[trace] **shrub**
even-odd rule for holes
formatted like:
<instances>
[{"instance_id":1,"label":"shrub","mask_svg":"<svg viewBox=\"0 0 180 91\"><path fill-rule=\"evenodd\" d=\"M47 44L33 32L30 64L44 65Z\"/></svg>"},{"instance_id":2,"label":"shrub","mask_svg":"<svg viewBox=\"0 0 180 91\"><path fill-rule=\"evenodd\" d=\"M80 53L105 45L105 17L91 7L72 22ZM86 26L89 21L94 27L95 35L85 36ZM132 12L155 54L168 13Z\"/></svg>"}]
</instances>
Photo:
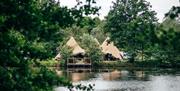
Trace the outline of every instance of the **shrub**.
<instances>
[{"instance_id":1,"label":"shrub","mask_svg":"<svg viewBox=\"0 0 180 91\"><path fill-rule=\"evenodd\" d=\"M83 34L83 36L81 38L81 46L86 50L86 54L91 58L92 62L97 61L101 61L103 56L103 55L101 51L100 46L97 42L93 37L94 36L92 36L88 34Z\"/></svg>"}]
</instances>

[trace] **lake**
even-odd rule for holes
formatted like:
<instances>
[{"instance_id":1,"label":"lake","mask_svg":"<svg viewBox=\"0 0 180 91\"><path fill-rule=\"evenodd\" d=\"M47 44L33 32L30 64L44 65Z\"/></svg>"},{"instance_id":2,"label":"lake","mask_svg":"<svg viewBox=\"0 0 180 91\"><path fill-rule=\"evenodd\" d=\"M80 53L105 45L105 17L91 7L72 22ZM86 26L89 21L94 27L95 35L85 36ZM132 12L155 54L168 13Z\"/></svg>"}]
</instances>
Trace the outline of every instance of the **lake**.
<instances>
[{"instance_id":1,"label":"lake","mask_svg":"<svg viewBox=\"0 0 180 91\"><path fill-rule=\"evenodd\" d=\"M99 68L95 69L72 69L62 70L58 70L58 74L66 77L70 80L71 80L73 84L81 84L86 85L90 84L94 85L94 91L180 91L180 70L176 69L160 69L156 68L152 69L138 68L132 68L130 69L126 68L102 69L97 69ZM68 91L68 89L60 86L55 88L55 91Z\"/></svg>"}]
</instances>

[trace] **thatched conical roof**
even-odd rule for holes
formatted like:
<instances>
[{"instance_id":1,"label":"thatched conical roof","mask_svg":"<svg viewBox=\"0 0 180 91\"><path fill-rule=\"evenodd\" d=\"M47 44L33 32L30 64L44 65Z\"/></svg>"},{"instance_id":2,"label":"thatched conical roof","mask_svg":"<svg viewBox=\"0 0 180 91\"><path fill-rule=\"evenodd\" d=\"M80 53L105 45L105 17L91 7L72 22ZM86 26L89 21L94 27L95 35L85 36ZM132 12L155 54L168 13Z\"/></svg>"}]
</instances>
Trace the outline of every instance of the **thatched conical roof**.
<instances>
[{"instance_id":1,"label":"thatched conical roof","mask_svg":"<svg viewBox=\"0 0 180 91\"><path fill-rule=\"evenodd\" d=\"M61 55L62 54L58 53L55 58L55 60L60 60L61 59Z\"/></svg>"},{"instance_id":2,"label":"thatched conical roof","mask_svg":"<svg viewBox=\"0 0 180 91\"><path fill-rule=\"evenodd\" d=\"M122 59L121 53L120 53L119 49L115 46L114 45L113 41L109 46L109 48L108 48L111 52L111 53L115 58Z\"/></svg>"},{"instance_id":3,"label":"thatched conical roof","mask_svg":"<svg viewBox=\"0 0 180 91\"><path fill-rule=\"evenodd\" d=\"M67 41L66 45L71 48L73 48L77 46L78 46L78 44L74 38L74 37L71 36L69 40Z\"/></svg>"},{"instance_id":4,"label":"thatched conical roof","mask_svg":"<svg viewBox=\"0 0 180 91\"><path fill-rule=\"evenodd\" d=\"M108 44L108 42L110 39L108 36L104 41L101 46L102 49L106 48Z\"/></svg>"},{"instance_id":5,"label":"thatched conical roof","mask_svg":"<svg viewBox=\"0 0 180 91\"><path fill-rule=\"evenodd\" d=\"M112 56L118 59L122 59L121 53L117 47L116 47L112 41L110 44L109 39L110 38L106 38L106 40L102 43L101 48L102 48L102 52L105 54L109 54L107 53L112 54Z\"/></svg>"},{"instance_id":6,"label":"thatched conical roof","mask_svg":"<svg viewBox=\"0 0 180 91\"><path fill-rule=\"evenodd\" d=\"M72 49L72 54L74 55L79 54L82 53L80 54L85 54L85 50L81 48L74 38L72 37L71 37L66 44L66 45Z\"/></svg>"},{"instance_id":7,"label":"thatched conical roof","mask_svg":"<svg viewBox=\"0 0 180 91\"><path fill-rule=\"evenodd\" d=\"M85 54L85 50L80 47L81 46L76 46L73 50L72 54L75 55L81 53L81 54Z\"/></svg>"},{"instance_id":8,"label":"thatched conical roof","mask_svg":"<svg viewBox=\"0 0 180 91\"><path fill-rule=\"evenodd\" d=\"M110 44L109 41L110 38L108 36L104 41L100 47L101 47L102 51L104 54L107 53L108 45Z\"/></svg>"}]
</instances>

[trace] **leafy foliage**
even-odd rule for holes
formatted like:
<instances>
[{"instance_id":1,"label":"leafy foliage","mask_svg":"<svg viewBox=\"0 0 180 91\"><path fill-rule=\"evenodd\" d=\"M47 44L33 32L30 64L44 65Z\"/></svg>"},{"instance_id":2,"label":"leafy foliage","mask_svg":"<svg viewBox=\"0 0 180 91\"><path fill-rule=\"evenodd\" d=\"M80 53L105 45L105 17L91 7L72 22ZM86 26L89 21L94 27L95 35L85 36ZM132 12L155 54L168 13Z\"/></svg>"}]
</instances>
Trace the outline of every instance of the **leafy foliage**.
<instances>
[{"instance_id":1,"label":"leafy foliage","mask_svg":"<svg viewBox=\"0 0 180 91\"><path fill-rule=\"evenodd\" d=\"M155 16L156 13L154 11L150 10L151 5L147 2L144 0L128 0L128 2L125 0L117 0L114 4L107 17L107 22L105 26L105 28L106 32L110 33L111 37L111 38L119 47L124 48L130 55L131 53L132 63L134 60L135 56L137 56L137 52L140 51L144 52L143 51L150 46L151 46L151 41L152 41L156 40L156 36L154 35L155 25L157 20Z\"/></svg>"},{"instance_id":2,"label":"leafy foliage","mask_svg":"<svg viewBox=\"0 0 180 91\"><path fill-rule=\"evenodd\" d=\"M60 62L61 66L65 66L66 60L71 56L72 52L72 50L68 47L64 45L65 46L61 46L60 51L62 58L62 60Z\"/></svg>"},{"instance_id":3,"label":"leafy foliage","mask_svg":"<svg viewBox=\"0 0 180 91\"><path fill-rule=\"evenodd\" d=\"M179 17L180 11L180 7L178 6L173 6L169 12L165 14L165 17L170 17L172 19L179 18L180 16Z\"/></svg>"},{"instance_id":4,"label":"leafy foliage","mask_svg":"<svg viewBox=\"0 0 180 91\"><path fill-rule=\"evenodd\" d=\"M83 47L85 49L87 54L91 59L93 62L100 61L101 61L103 56L102 57L102 53L99 45L95 39L94 38L94 37L88 34L84 34L81 38L82 41L81 42L82 49Z\"/></svg>"},{"instance_id":5,"label":"leafy foliage","mask_svg":"<svg viewBox=\"0 0 180 91\"><path fill-rule=\"evenodd\" d=\"M180 48L179 50L180 46L179 48L180 44L179 46L180 41L179 40L180 36L180 32L178 31L174 28L169 27L169 28L167 27L168 25L166 27L162 26L161 25L158 29L159 31L157 33L159 43L158 41L158 43L160 48L159 57L160 55L159 59L163 61L165 63L169 63L167 64L175 67L175 64L176 66L179 62Z\"/></svg>"},{"instance_id":6,"label":"leafy foliage","mask_svg":"<svg viewBox=\"0 0 180 91\"><path fill-rule=\"evenodd\" d=\"M78 22L84 17L83 14L89 15L90 14L96 14L98 10L98 6L90 6L94 3L90 0L86 0L86 2L81 4L76 7L69 9L70 8L60 6L60 3L55 0L0 0L0 43L1 41L0 48L0 76L1 74L0 81L1 79L0 88L2 90L9 91L13 90L14 91L51 91L55 85L59 85L72 86L68 81L64 81L62 78L57 76L54 72L39 64L37 60L43 61L53 57L56 53L56 48L63 39L64 35L62 28L70 27L74 24L78 24ZM35 66L39 66L41 68L35 69L33 68L31 63L35 62ZM78 7L85 7L83 8L76 8Z\"/></svg>"}]
</instances>

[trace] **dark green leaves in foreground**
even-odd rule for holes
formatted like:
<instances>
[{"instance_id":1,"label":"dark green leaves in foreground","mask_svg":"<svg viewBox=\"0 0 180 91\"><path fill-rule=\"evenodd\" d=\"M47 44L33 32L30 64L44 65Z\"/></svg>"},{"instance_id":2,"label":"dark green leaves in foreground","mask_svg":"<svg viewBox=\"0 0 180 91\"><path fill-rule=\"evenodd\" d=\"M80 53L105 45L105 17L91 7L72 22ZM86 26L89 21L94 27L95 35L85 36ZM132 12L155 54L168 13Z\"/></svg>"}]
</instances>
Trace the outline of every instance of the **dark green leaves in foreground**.
<instances>
[{"instance_id":1,"label":"dark green leaves in foreground","mask_svg":"<svg viewBox=\"0 0 180 91\"><path fill-rule=\"evenodd\" d=\"M80 22L83 17L84 12L87 15L92 14L96 14L99 8L95 6L92 7L93 1L89 0L85 3L82 3L73 8L62 7L58 1L54 0L0 0L0 59L0 90L5 91L51 91L55 85L59 85L72 86L68 81L64 81L63 77L57 77L56 73L40 65L35 61L39 60L42 61L54 57L56 54L56 48L62 41L64 37L64 28L69 27L73 25L78 25L77 21ZM34 66L38 66L40 68L34 68ZM85 8L78 8L76 7L83 7Z\"/></svg>"}]
</instances>

